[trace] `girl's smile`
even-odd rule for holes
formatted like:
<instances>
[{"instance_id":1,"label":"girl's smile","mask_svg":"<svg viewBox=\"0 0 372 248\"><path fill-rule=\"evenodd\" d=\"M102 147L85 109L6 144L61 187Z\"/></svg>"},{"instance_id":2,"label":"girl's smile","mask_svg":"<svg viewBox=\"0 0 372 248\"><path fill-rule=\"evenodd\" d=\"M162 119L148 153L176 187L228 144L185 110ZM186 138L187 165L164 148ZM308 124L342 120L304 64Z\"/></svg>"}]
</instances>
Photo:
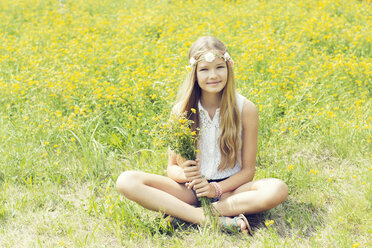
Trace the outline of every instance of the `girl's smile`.
<instances>
[{"instance_id":1,"label":"girl's smile","mask_svg":"<svg viewBox=\"0 0 372 248\"><path fill-rule=\"evenodd\" d=\"M211 82L206 84L211 85L216 85L222 82Z\"/></svg>"},{"instance_id":2,"label":"girl's smile","mask_svg":"<svg viewBox=\"0 0 372 248\"><path fill-rule=\"evenodd\" d=\"M197 66L197 81L199 86L204 93L219 93L223 90L226 85L227 81L227 66L225 61L221 58L215 58L212 62L200 61Z\"/></svg>"}]
</instances>

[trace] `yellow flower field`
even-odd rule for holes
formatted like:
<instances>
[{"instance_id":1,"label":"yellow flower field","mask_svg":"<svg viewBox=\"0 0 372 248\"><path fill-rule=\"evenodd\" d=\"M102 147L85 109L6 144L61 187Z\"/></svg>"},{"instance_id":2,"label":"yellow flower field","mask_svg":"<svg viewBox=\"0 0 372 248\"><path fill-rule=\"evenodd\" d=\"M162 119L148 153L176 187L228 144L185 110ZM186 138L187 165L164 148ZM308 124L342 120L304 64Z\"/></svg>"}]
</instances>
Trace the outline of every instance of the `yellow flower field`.
<instances>
[{"instance_id":1,"label":"yellow flower field","mask_svg":"<svg viewBox=\"0 0 372 248\"><path fill-rule=\"evenodd\" d=\"M372 72L372 6L369 0L301 0L297 1L281 0L264 1L256 0L217 1L83 0L1 0L0 8L0 247L291 247L366 247L371 244L372 196L371 180ZM259 110L260 122L256 178L273 177L281 178L289 185L290 196L285 203L270 211L250 217L256 233L250 238L207 229L168 230L160 215L146 210L120 196L115 187L115 180L123 170L133 169L165 175L167 159L160 128L167 120L179 87L187 73L187 51L194 40L204 35L213 35L225 42L235 63L234 70L239 92L254 102Z\"/></svg>"}]
</instances>

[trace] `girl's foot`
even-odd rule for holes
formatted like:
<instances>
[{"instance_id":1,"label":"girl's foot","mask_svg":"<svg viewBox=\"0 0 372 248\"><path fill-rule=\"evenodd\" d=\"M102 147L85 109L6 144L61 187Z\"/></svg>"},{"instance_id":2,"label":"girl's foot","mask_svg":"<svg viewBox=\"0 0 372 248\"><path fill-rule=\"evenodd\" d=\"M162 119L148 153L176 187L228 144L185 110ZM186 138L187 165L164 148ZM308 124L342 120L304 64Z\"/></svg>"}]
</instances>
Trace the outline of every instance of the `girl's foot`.
<instances>
[{"instance_id":1,"label":"girl's foot","mask_svg":"<svg viewBox=\"0 0 372 248\"><path fill-rule=\"evenodd\" d=\"M249 234L252 235L252 231L250 226L246 218L243 214L240 214L240 215L233 218L225 217L227 216L220 217L220 221L221 219L223 229L224 229L231 232L241 232L245 234Z\"/></svg>"}]
</instances>

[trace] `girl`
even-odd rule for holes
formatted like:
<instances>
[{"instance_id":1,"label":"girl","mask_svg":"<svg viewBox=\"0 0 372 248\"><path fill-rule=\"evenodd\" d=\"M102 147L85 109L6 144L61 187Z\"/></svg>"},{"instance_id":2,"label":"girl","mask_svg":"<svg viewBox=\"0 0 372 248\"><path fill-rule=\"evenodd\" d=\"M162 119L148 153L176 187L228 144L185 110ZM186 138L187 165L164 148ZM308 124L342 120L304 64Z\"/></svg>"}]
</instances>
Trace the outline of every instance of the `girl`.
<instances>
[{"instance_id":1,"label":"girl","mask_svg":"<svg viewBox=\"0 0 372 248\"><path fill-rule=\"evenodd\" d=\"M261 212L274 207L283 202L287 197L288 190L286 184L280 180L271 178L252 181L254 176L257 147L258 125L258 111L253 103L235 92L235 84L233 70L233 61L223 43L214 37L201 37L193 44L189 51L189 60L191 69L184 83L179 95L179 100L173 109L173 113L195 112L191 117L195 125L200 131L200 136L197 145L200 153L195 161L181 161L173 151L169 152L167 177L134 171L127 171L121 174L117 180L117 189L126 197L151 210L161 211L170 216L171 220L181 220L202 225L206 218L196 198L205 196L212 199L213 205L219 216L219 222L223 227L236 229L246 233L250 231L249 225L243 214L251 214Z\"/></svg>"}]
</instances>

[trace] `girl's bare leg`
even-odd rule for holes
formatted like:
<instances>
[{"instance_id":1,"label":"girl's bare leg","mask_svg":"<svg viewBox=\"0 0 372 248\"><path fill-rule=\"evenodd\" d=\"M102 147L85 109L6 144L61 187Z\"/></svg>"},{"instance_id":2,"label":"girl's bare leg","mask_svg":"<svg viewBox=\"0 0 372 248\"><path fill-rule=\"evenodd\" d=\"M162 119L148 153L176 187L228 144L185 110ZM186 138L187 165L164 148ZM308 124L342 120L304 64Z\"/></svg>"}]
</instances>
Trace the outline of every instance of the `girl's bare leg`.
<instances>
[{"instance_id":1,"label":"girl's bare leg","mask_svg":"<svg viewBox=\"0 0 372 248\"><path fill-rule=\"evenodd\" d=\"M191 205L196 203L196 199L193 193L183 185L177 183L170 178L158 175L141 172L132 171L128 171L121 174L117 181L117 187L120 192L129 199L134 201L146 208L156 211L161 211L167 214L195 224L201 224L206 220L202 209ZM288 190L286 185L280 180L276 179L263 179L244 184L232 192L224 193L219 201L213 204L221 216L236 216L242 213L248 214L260 212L267 210L274 207L282 202L286 199ZM246 227L244 222L241 220L237 223L245 233ZM230 218L225 219L228 226L234 221Z\"/></svg>"},{"instance_id":2,"label":"girl's bare leg","mask_svg":"<svg viewBox=\"0 0 372 248\"><path fill-rule=\"evenodd\" d=\"M268 178L250 182L243 185L238 188L232 192L228 192L223 194L220 201L213 203L215 207L220 214L224 216L235 216L242 213L245 214L250 214L257 213L273 208L281 203L286 200L288 193L288 188L286 184L281 180L272 178Z\"/></svg>"},{"instance_id":3,"label":"girl's bare leg","mask_svg":"<svg viewBox=\"0 0 372 248\"><path fill-rule=\"evenodd\" d=\"M167 214L195 224L200 224L205 220L203 211L201 208L197 208L191 205L196 203L196 199L192 191L188 189L184 186L167 177L143 172L131 171L126 171L119 176L116 184L119 191L127 198L134 201L148 209L156 211L161 211Z\"/></svg>"}]
</instances>

